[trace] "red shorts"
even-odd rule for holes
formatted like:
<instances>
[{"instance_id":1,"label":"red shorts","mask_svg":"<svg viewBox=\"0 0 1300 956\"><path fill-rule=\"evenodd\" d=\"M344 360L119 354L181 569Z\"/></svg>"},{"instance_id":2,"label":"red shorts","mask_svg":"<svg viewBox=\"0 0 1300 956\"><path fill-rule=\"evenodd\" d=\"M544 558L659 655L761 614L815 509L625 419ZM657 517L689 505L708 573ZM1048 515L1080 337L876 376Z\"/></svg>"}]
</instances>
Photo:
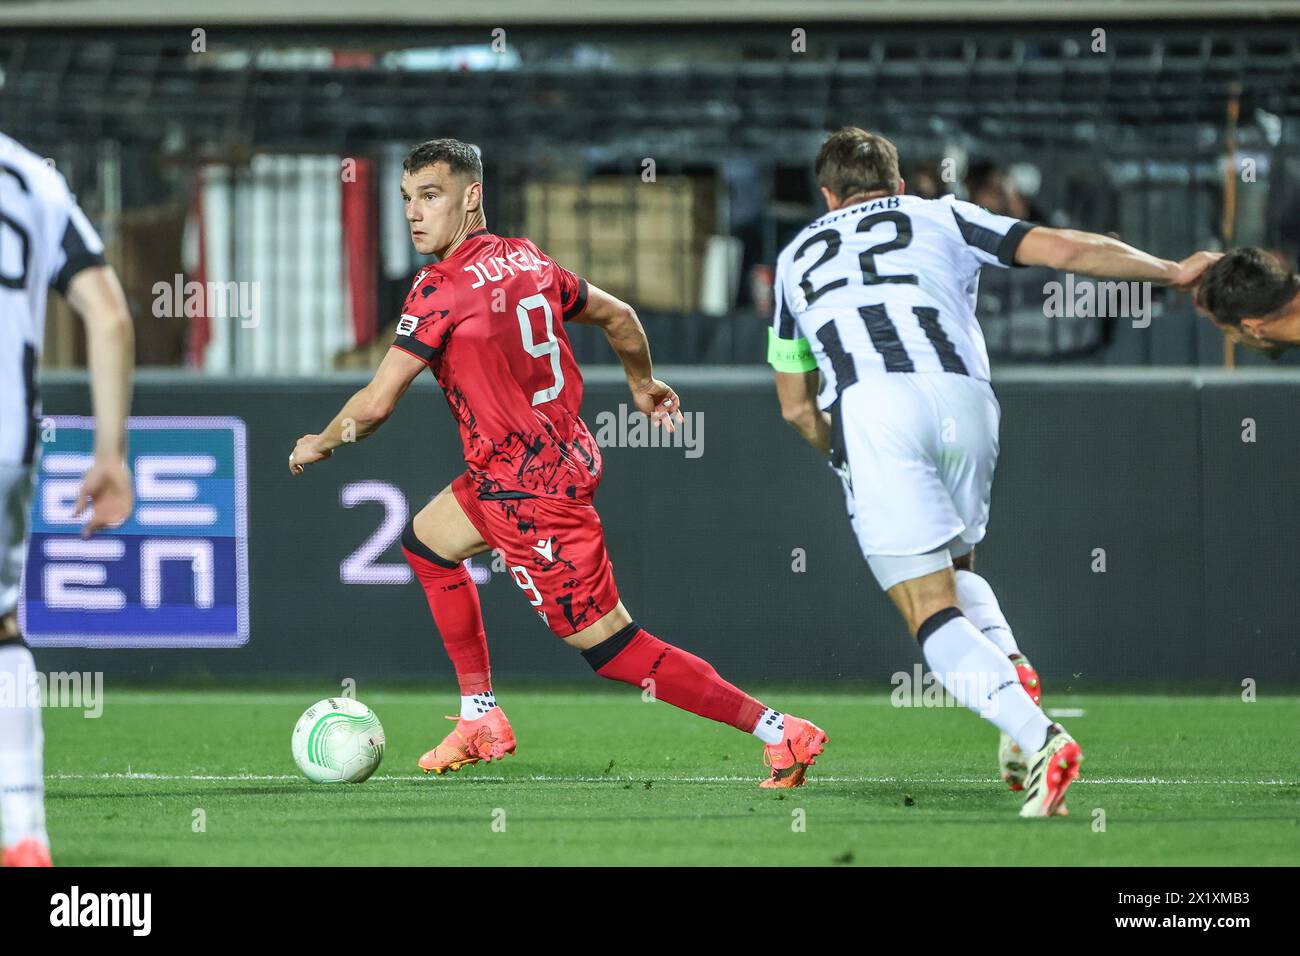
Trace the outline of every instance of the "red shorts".
<instances>
[{"instance_id":1,"label":"red shorts","mask_svg":"<svg viewBox=\"0 0 1300 956\"><path fill-rule=\"evenodd\" d=\"M601 520L590 500L543 497L480 497L468 471L453 481L451 489L464 512L486 543L501 553L513 579L548 626L562 639L595 623L618 604L619 598L605 544Z\"/></svg>"}]
</instances>

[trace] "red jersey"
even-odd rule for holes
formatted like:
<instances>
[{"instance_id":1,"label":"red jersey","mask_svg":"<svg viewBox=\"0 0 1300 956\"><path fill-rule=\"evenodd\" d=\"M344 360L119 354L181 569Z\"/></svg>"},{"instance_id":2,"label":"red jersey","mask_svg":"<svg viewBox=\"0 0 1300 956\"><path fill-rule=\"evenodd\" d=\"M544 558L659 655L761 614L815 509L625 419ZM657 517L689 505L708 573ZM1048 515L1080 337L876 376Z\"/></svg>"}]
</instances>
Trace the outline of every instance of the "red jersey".
<instances>
[{"instance_id":1,"label":"red jersey","mask_svg":"<svg viewBox=\"0 0 1300 956\"><path fill-rule=\"evenodd\" d=\"M602 461L595 441L579 415L584 383L562 323L586 308L587 283L545 257L531 241L523 238L505 238L480 230L470 235L448 258L419 271L406 301L393 345L429 364L459 425L464 456L477 496L484 498L535 496L590 499L600 480Z\"/></svg>"}]
</instances>

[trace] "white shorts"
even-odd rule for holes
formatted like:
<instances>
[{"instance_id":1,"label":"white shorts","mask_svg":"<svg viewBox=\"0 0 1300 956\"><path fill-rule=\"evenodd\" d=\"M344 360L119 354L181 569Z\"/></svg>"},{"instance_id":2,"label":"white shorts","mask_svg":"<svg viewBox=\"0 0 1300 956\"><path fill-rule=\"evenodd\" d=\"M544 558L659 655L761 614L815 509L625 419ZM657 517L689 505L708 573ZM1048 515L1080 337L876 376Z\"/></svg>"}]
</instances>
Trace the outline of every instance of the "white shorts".
<instances>
[{"instance_id":1,"label":"white shorts","mask_svg":"<svg viewBox=\"0 0 1300 956\"><path fill-rule=\"evenodd\" d=\"M1000 408L989 383L954 373L894 373L868 374L845 390L838 402L836 429L837 443L843 449L845 488L849 515L863 553L883 589L951 564L951 558L965 554L984 537L989 515L990 497L998 450Z\"/></svg>"}]
</instances>

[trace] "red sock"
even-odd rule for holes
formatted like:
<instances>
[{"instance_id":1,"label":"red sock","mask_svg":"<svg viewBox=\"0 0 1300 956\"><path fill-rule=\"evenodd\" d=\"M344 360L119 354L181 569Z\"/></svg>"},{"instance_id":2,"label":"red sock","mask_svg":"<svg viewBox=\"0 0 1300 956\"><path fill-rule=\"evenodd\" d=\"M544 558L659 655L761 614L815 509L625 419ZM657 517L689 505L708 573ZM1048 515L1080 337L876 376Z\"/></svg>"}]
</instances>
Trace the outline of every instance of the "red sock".
<instances>
[{"instance_id":1,"label":"red sock","mask_svg":"<svg viewBox=\"0 0 1300 956\"><path fill-rule=\"evenodd\" d=\"M764 705L721 678L708 662L684 650L668 644L634 625L583 653L600 676L645 688L644 680L654 680L653 691L655 697L695 714L727 724L747 733L752 731L765 709ZM629 630L635 631L629 640L624 633ZM615 653L611 659L607 656L612 649ZM611 642L613 647L601 652Z\"/></svg>"},{"instance_id":2,"label":"red sock","mask_svg":"<svg viewBox=\"0 0 1300 956\"><path fill-rule=\"evenodd\" d=\"M411 534L403 534L403 554L423 587L434 619L457 675L461 694L466 696L491 690L488 650L477 589L464 563L449 566Z\"/></svg>"}]
</instances>

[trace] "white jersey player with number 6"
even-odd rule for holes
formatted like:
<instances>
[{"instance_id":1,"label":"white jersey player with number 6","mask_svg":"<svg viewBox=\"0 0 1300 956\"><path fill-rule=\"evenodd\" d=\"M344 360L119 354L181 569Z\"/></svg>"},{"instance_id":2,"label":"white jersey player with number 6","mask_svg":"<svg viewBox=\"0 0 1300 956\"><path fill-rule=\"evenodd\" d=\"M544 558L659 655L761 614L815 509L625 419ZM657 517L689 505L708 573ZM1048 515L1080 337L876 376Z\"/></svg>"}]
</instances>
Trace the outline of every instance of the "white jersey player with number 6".
<instances>
[{"instance_id":1,"label":"white jersey player with number 6","mask_svg":"<svg viewBox=\"0 0 1300 956\"><path fill-rule=\"evenodd\" d=\"M44 333L47 289L53 286L85 320L96 424L94 461L78 493L77 514L94 505L83 533L125 521L133 505L130 477L125 464L125 432L133 359L133 332L126 302L116 276L103 260L103 245L59 173L38 156L0 132L0 678L12 687L27 688L35 675L35 662L19 630L16 611L27 544L28 514L38 453L39 406L36 379ZM43 738L40 708L22 693L0 702L0 822L3 826L3 866L49 866L50 860L43 807Z\"/></svg>"},{"instance_id":2,"label":"white jersey player with number 6","mask_svg":"<svg viewBox=\"0 0 1300 956\"><path fill-rule=\"evenodd\" d=\"M974 307L981 268L1039 264L1083 274L1190 287L1214 258L1202 252L1180 263L1162 260L1102 235L1034 226L949 197L932 201L905 195L894 144L880 135L846 127L828 137L816 159L816 175L829 212L811 223L782 251L777 262L774 315L768 350L785 419L829 459L842 478L852 525L871 571L903 615L930 668L956 698L1002 730L999 758L1004 780L1026 793L1021 816L1064 814L1063 798L1083 759L1077 743L1039 709L1038 675L1022 656L990 585L973 571L973 548L985 536L997 453L1000 409L990 384L989 359Z\"/></svg>"}]
</instances>

